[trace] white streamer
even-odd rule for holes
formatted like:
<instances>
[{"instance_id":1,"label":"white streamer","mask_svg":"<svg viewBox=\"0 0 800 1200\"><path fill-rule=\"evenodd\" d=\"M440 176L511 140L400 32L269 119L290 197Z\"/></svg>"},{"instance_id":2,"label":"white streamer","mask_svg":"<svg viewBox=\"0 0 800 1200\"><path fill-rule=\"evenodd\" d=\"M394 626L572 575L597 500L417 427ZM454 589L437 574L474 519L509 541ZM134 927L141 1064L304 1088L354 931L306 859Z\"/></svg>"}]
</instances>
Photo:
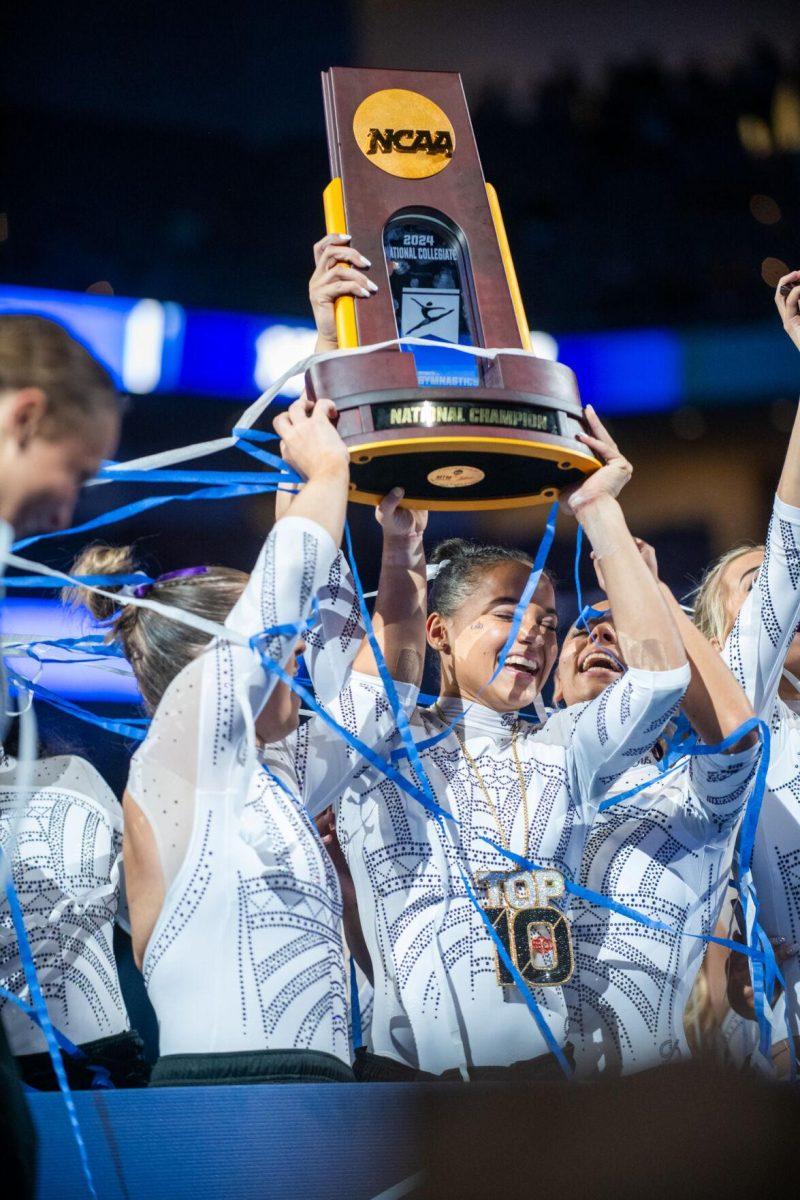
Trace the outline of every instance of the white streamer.
<instances>
[{"instance_id":1,"label":"white streamer","mask_svg":"<svg viewBox=\"0 0 800 1200\"><path fill-rule=\"evenodd\" d=\"M289 379L308 370L314 364L344 357L354 357L402 346L428 347L443 344L419 337L406 337L344 350L335 350L312 354L298 361L280 375L264 393L246 409L233 428L250 429L280 393ZM191 444L109 466L105 478L92 480L85 486L93 486L114 481L107 475L122 471L161 469L187 461L211 455L235 446L237 439L232 435L221 439ZM499 354L527 357L539 361L536 355L519 348L488 348L447 343L446 348L480 359L493 359Z\"/></svg>"}]
</instances>

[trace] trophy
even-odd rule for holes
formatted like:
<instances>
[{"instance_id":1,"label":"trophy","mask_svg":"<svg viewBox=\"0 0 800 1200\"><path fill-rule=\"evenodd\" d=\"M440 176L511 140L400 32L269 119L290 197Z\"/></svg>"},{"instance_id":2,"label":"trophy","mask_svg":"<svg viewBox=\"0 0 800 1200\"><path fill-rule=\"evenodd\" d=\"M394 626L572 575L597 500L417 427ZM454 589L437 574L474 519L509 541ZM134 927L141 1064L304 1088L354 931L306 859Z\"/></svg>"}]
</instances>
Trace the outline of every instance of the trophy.
<instances>
[{"instance_id":1,"label":"trophy","mask_svg":"<svg viewBox=\"0 0 800 1200\"><path fill-rule=\"evenodd\" d=\"M499 509L547 502L600 465L575 436L583 427L582 407L575 377L567 366L535 357L496 193L484 178L459 74L334 68L322 74L332 180L323 194L327 232L350 233L353 244L370 259L379 291L366 300L343 296L335 302L339 350L350 350L403 338L424 339L424 344L336 356L314 365L306 374L307 395L333 399L339 414L338 426L351 457L351 500L375 504L394 486L404 487L407 506L442 510ZM491 357L477 357L458 347L500 349Z\"/></svg>"}]
</instances>

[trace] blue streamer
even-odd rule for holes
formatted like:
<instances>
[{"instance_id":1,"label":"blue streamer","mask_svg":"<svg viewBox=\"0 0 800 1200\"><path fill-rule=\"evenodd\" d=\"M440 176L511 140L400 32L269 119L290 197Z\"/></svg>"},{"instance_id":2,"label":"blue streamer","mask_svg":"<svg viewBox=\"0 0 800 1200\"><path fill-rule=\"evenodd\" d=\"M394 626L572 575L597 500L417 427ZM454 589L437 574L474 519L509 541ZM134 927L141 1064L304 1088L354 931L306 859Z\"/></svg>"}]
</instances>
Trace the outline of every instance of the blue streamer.
<instances>
[{"instance_id":1,"label":"blue streamer","mask_svg":"<svg viewBox=\"0 0 800 1200\"><path fill-rule=\"evenodd\" d=\"M351 1008L351 1025L353 1050L356 1051L364 1046L361 1011L357 979L355 959L350 955L350 986Z\"/></svg>"},{"instance_id":2,"label":"blue streamer","mask_svg":"<svg viewBox=\"0 0 800 1200\"><path fill-rule=\"evenodd\" d=\"M265 669L275 674L278 679L298 695L307 707L352 748L358 752L368 763L394 782L407 794L420 803L438 820L440 818L455 822L456 818L432 800L419 788L407 779L388 761L380 757L373 749L342 726L319 704L311 692L290 675L277 663L266 656L259 647L260 634L250 640L254 648L259 651Z\"/></svg>"},{"instance_id":3,"label":"blue streamer","mask_svg":"<svg viewBox=\"0 0 800 1200\"><path fill-rule=\"evenodd\" d=\"M62 1051L70 1056L74 1060L86 1066L93 1077L91 1085L92 1089L116 1090L108 1069L99 1064L92 1063L82 1048L76 1045L53 1025L53 1032L56 1040ZM26 1004L19 996L0 985L0 997L12 1003L41 1028L42 1022L39 1014L34 1006Z\"/></svg>"},{"instance_id":4,"label":"blue streamer","mask_svg":"<svg viewBox=\"0 0 800 1200\"><path fill-rule=\"evenodd\" d=\"M96 478L114 482L178 483L226 486L233 484L261 484L264 480L264 472L219 471L207 470L156 469L150 470L117 468L113 470L103 466ZM285 466L284 471L288 472L289 468Z\"/></svg>"},{"instance_id":5,"label":"blue streamer","mask_svg":"<svg viewBox=\"0 0 800 1200\"><path fill-rule=\"evenodd\" d=\"M68 529L33 535L16 542L13 547L14 552L18 552L38 542L55 538L62 538L92 531L172 502L189 502L201 500L215 500L251 496L275 491L281 479L269 480L266 475L264 483L206 487L192 492L172 494L145 498L109 511L83 523Z\"/></svg>"},{"instance_id":6,"label":"blue streamer","mask_svg":"<svg viewBox=\"0 0 800 1200\"><path fill-rule=\"evenodd\" d=\"M79 1124L73 1096L65 1071L61 1052L39 984L34 961L26 929L22 910L13 880L9 863L6 894L18 943L21 965L42 1032L45 1038L53 1067L65 1105L90 1195L97 1200L97 1196L85 1142ZM6 858L5 851L0 845L0 862Z\"/></svg>"},{"instance_id":7,"label":"blue streamer","mask_svg":"<svg viewBox=\"0 0 800 1200\"><path fill-rule=\"evenodd\" d=\"M361 617L386 695L395 717L397 728L414 772L431 804L437 807L432 787L428 778L415 743L406 712L400 701L394 680L389 672L368 611L359 575L355 561L349 524L345 521L344 534ZM442 818L436 817L440 824Z\"/></svg>"},{"instance_id":8,"label":"blue streamer","mask_svg":"<svg viewBox=\"0 0 800 1200\"><path fill-rule=\"evenodd\" d=\"M576 539L574 566L574 577L578 614L575 623L576 628L582 626L590 633L589 621L609 616L606 611L597 609L590 605L583 605L582 590L580 576L580 572L584 535L582 526L578 524Z\"/></svg>"},{"instance_id":9,"label":"blue streamer","mask_svg":"<svg viewBox=\"0 0 800 1200\"><path fill-rule=\"evenodd\" d=\"M50 691L39 684L25 678L7 667L10 679L17 689L33 693L35 698L67 714L111 732L136 741L143 741L150 723L148 718L131 718L126 721L103 717Z\"/></svg>"},{"instance_id":10,"label":"blue streamer","mask_svg":"<svg viewBox=\"0 0 800 1200\"><path fill-rule=\"evenodd\" d=\"M633 908L616 901L611 897L594 891L574 882L563 876L566 891L571 894L594 905L605 908L645 926L675 937L683 937L708 943L712 942L730 950L761 961L761 952L754 952L751 947L731 939L677 930L657 918L650 917ZM483 841L496 851L509 859L522 869L528 871L542 870L541 865L526 857L505 849L488 837L479 836L478 840Z\"/></svg>"},{"instance_id":11,"label":"blue streamer","mask_svg":"<svg viewBox=\"0 0 800 1200\"><path fill-rule=\"evenodd\" d=\"M268 434L258 430L235 427L231 434L237 439L237 447L249 455L281 472L283 478L280 482L298 484L303 482L300 476L280 457L251 444L252 442L263 443L277 440L274 434Z\"/></svg>"}]
</instances>

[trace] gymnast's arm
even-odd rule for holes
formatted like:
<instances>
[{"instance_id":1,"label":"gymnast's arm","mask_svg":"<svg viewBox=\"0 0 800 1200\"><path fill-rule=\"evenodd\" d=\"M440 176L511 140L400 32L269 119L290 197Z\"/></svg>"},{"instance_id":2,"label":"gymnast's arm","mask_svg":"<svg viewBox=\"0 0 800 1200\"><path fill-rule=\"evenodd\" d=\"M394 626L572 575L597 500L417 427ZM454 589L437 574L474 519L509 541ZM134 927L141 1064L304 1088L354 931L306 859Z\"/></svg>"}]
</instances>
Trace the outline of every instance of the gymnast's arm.
<instances>
[{"instance_id":1,"label":"gymnast's arm","mask_svg":"<svg viewBox=\"0 0 800 1200\"><path fill-rule=\"evenodd\" d=\"M684 694L690 674L679 632L657 584L640 555L616 497L630 478L631 468L590 406L585 412L591 433L578 436L603 461L603 467L566 495L566 501L587 536L601 566L619 643L629 671L581 710L575 722L569 744L571 765L582 801L591 808L598 803L611 783L651 746Z\"/></svg>"},{"instance_id":2,"label":"gymnast's arm","mask_svg":"<svg viewBox=\"0 0 800 1200\"><path fill-rule=\"evenodd\" d=\"M780 280L776 289L775 300L785 331L798 349L800 349L800 271L793 271ZM800 507L800 408L793 426L788 449L777 491L777 495L782 502L794 508ZM783 289L789 289L787 295L783 294Z\"/></svg>"},{"instance_id":3,"label":"gymnast's arm","mask_svg":"<svg viewBox=\"0 0 800 1200\"><path fill-rule=\"evenodd\" d=\"M145 742L133 758L124 802L126 876L135 956L140 964L167 891L183 863L190 838L198 789L218 795L221 803L233 791L246 787L255 765L255 727L278 677L264 666L265 658L285 667L299 637L292 627L306 621L315 592L328 576L343 526L347 493L348 463L346 450L329 419L330 405L321 404L310 414L306 402L299 402L275 420L284 455L307 479L306 486L268 536L245 589L225 622L232 636L215 638L169 685L157 709ZM258 655L251 646L250 639L269 629Z\"/></svg>"},{"instance_id":4,"label":"gymnast's arm","mask_svg":"<svg viewBox=\"0 0 800 1200\"><path fill-rule=\"evenodd\" d=\"M422 540L428 514L399 507L404 491L395 487L376 509L376 518L383 530L383 548L378 592L373 617L374 632L391 677L399 682L420 686L424 664L427 597L426 565ZM349 573L342 562L328 594L335 601L331 612L326 604L327 597L320 597L320 637L312 636L306 658L315 688L323 701L333 698L344 683L349 666L366 675L378 675L378 667L369 644L364 639L358 647L358 635L364 636L357 604L353 620L338 589ZM316 350L322 352L338 348L335 313L335 300L348 295L367 301L380 288L363 273L372 265L359 251L348 245L348 235L329 234L314 246L315 269L309 284L309 296L318 334ZM353 663L348 651L357 649Z\"/></svg>"},{"instance_id":5,"label":"gymnast's arm","mask_svg":"<svg viewBox=\"0 0 800 1200\"><path fill-rule=\"evenodd\" d=\"M769 720L778 692L787 652L800 620L800 412L798 408L778 486L766 541L764 558L725 645L723 653L733 673L748 695L757 715ZM794 271L781 278L774 299L785 330L800 350L800 271Z\"/></svg>"},{"instance_id":6,"label":"gymnast's arm","mask_svg":"<svg viewBox=\"0 0 800 1200\"><path fill-rule=\"evenodd\" d=\"M695 731L706 745L713 745L727 738L744 723L754 717L754 711L744 692L717 651L684 612L669 588L659 579L657 559L653 547L637 537L635 543L644 561L657 583L679 631L690 666L691 678L681 706ZM736 753L756 745L758 738L756 732L751 732L729 749L729 753ZM597 572L600 586L605 587L602 571L598 565Z\"/></svg>"},{"instance_id":7,"label":"gymnast's arm","mask_svg":"<svg viewBox=\"0 0 800 1200\"><path fill-rule=\"evenodd\" d=\"M695 731L706 744L712 745L725 739L743 724L755 716L753 707L721 656L684 612L667 586L661 583L661 589L681 635L690 666L691 680L682 704L682 708ZM730 753L737 753L758 744L758 735L752 731L730 748Z\"/></svg>"},{"instance_id":8,"label":"gymnast's arm","mask_svg":"<svg viewBox=\"0 0 800 1200\"><path fill-rule=\"evenodd\" d=\"M378 591L372 620L375 635L390 674L395 681L419 687L422 680L426 644L425 627L427 612L427 577L423 536L428 517L427 512L402 508L403 488L394 488L376 508L376 519L384 532ZM368 642L364 639L355 660L354 669L365 675L378 675L378 666Z\"/></svg>"}]
</instances>

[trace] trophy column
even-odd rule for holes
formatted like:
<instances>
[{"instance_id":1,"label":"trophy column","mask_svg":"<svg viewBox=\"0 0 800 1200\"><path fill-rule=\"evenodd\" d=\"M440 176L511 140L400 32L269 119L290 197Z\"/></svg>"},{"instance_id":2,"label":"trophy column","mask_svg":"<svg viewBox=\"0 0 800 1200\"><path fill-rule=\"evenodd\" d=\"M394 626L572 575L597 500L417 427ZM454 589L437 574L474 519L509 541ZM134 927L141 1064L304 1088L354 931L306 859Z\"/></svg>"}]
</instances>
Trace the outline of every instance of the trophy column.
<instances>
[{"instance_id":1,"label":"trophy column","mask_svg":"<svg viewBox=\"0 0 800 1200\"><path fill-rule=\"evenodd\" d=\"M503 508L547 502L599 465L575 436L582 429L582 408L574 374L565 366L536 358L530 351L529 333L497 199L484 180L459 75L335 68L322 75L332 177L324 199L328 232L346 232L375 265L380 291L365 305L350 297L337 301L337 331L342 350L405 337L424 338L425 346L337 358L315 365L306 376L308 394L333 399L340 413L339 429L351 453L351 498L373 504L395 485L404 486L408 505L437 509ZM501 348L492 358L477 358L458 347Z\"/></svg>"}]
</instances>

